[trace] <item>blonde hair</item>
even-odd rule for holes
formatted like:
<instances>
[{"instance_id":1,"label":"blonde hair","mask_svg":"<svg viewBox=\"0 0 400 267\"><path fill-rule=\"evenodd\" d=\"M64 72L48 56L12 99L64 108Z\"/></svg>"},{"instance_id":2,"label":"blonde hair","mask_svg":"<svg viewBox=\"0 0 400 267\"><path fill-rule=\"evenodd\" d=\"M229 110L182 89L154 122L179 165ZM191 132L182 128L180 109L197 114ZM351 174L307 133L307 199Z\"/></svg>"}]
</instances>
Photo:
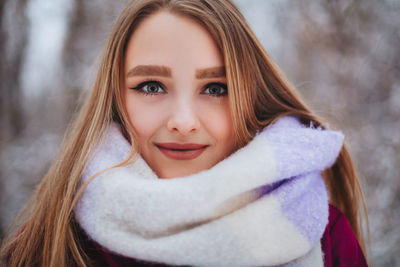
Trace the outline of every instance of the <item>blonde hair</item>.
<instances>
[{"instance_id":1,"label":"blonde hair","mask_svg":"<svg viewBox=\"0 0 400 267\"><path fill-rule=\"evenodd\" d=\"M82 171L94 146L112 121L117 121L122 127L133 148L129 157L121 165L132 160L136 150L136 139L123 104L121 80L122 80L125 49L130 36L142 20L156 12L162 10L190 17L205 27L214 38L224 58L229 91L230 105L238 148L244 146L252 139L256 132L283 116L292 114L301 118L303 123L307 124L311 122L323 126L324 121L309 110L273 62L251 30L237 7L229 0L138 0L130 2L122 12L111 33L103 53L97 76L89 95L73 125L69 130L58 158L44 177L31 200L14 222L14 231L2 246L1 257L10 266L90 266L90 260L82 246L82 240L73 217L73 206L84 188L79 182ZM365 249L362 231L362 215L367 219L362 189L345 145L334 166L324 173L324 178L329 191L331 203L344 212L354 231L361 246Z\"/></svg>"}]
</instances>

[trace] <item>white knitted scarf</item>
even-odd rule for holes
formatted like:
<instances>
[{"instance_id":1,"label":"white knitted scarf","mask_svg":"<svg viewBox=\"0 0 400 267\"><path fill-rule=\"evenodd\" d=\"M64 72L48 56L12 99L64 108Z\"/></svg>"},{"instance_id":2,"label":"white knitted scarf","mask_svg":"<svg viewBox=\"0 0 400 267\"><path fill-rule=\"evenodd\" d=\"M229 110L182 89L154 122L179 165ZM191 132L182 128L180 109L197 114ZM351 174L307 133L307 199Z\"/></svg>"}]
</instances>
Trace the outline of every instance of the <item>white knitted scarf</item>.
<instances>
[{"instance_id":1,"label":"white knitted scarf","mask_svg":"<svg viewBox=\"0 0 400 267\"><path fill-rule=\"evenodd\" d=\"M320 241L328 220L328 204L327 193L320 172L333 164L342 146L343 136L340 132L305 127L292 117L284 117L265 129L248 144L210 169L186 177L173 179L159 179L140 156L135 163L109 170L98 176L89 184L80 198L74 210L77 221L90 238L111 252L136 259L173 265L208 266L324 266ZM117 124L112 125L97 146L83 172L82 183L99 171L121 162L129 154L131 147L121 133Z\"/></svg>"}]
</instances>

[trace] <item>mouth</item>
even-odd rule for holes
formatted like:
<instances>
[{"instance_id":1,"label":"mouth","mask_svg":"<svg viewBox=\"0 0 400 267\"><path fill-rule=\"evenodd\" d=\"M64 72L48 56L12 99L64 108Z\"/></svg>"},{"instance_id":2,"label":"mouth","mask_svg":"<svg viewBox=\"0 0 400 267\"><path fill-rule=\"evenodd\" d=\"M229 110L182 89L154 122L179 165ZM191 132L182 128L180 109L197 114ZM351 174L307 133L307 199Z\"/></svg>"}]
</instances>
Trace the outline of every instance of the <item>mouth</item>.
<instances>
[{"instance_id":1,"label":"mouth","mask_svg":"<svg viewBox=\"0 0 400 267\"><path fill-rule=\"evenodd\" d=\"M191 143L182 144L176 143L155 143L156 147L167 157L171 159L178 160L189 160L194 159L201 155L203 152L208 146L208 145L199 144Z\"/></svg>"}]
</instances>

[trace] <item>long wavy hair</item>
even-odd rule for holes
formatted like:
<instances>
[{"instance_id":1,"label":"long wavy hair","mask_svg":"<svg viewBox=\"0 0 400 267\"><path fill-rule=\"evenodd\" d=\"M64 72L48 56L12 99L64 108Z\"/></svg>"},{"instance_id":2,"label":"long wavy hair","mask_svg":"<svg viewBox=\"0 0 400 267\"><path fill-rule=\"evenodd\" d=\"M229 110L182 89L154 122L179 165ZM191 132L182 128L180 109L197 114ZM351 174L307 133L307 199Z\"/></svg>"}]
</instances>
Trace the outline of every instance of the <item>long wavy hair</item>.
<instances>
[{"instance_id":1,"label":"long wavy hair","mask_svg":"<svg viewBox=\"0 0 400 267\"><path fill-rule=\"evenodd\" d=\"M102 58L97 75L90 92L78 115L70 126L58 157L40 183L31 200L16 219L1 249L1 260L9 266L90 266L90 260L84 250L73 214L73 207L86 185L80 185L81 174L92 150L112 121L118 122L132 145L132 152L119 166L132 161L137 150L136 137L124 106L122 79L124 71L123 65L127 43L132 33L143 19L159 11L165 11L189 17L202 25L213 37L224 59L229 91L229 101L236 139L237 148L244 146L252 139L257 131L272 123L280 117L291 114L300 117L303 123L324 126L325 121L313 113L304 103L261 45L237 7L229 0L134 0L124 9L115 24L102 54ZM336 163L324 173L324 180L328 189L331 203L340 209L346 216L365 253L362 217L368 230L368 223L364 199L360 183L347 149L343 146Z\"/></svg>"}]
</instances>

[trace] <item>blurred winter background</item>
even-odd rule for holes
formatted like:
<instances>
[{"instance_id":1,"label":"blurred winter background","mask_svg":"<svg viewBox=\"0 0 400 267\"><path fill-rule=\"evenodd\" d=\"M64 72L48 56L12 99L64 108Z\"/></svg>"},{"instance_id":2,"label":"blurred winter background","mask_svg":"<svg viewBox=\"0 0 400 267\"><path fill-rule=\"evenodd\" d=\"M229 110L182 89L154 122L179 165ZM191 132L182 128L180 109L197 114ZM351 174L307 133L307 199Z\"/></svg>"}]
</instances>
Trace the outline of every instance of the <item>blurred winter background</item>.
<instances>
[{"instance_id":1,"label":"blurred winter background","mask_svg":"<svg viewBox=\"0 0 400 267\"><path fill-rule=\"evenodd\" d=\"M400 0L301 0L235 0L241 9L268 52L317 113L328 118L345 132L349 146L360 173L366 196L371 227L372 257L375 266L400 266L400 174ZM95 66L113 22L127 1L83 0L0 0L0 158L0 238L17 213L28 200L37 184L55 158L66 127L80 103L79 97L88 86L95 73Z\"/></svg>"}]
</instances>

